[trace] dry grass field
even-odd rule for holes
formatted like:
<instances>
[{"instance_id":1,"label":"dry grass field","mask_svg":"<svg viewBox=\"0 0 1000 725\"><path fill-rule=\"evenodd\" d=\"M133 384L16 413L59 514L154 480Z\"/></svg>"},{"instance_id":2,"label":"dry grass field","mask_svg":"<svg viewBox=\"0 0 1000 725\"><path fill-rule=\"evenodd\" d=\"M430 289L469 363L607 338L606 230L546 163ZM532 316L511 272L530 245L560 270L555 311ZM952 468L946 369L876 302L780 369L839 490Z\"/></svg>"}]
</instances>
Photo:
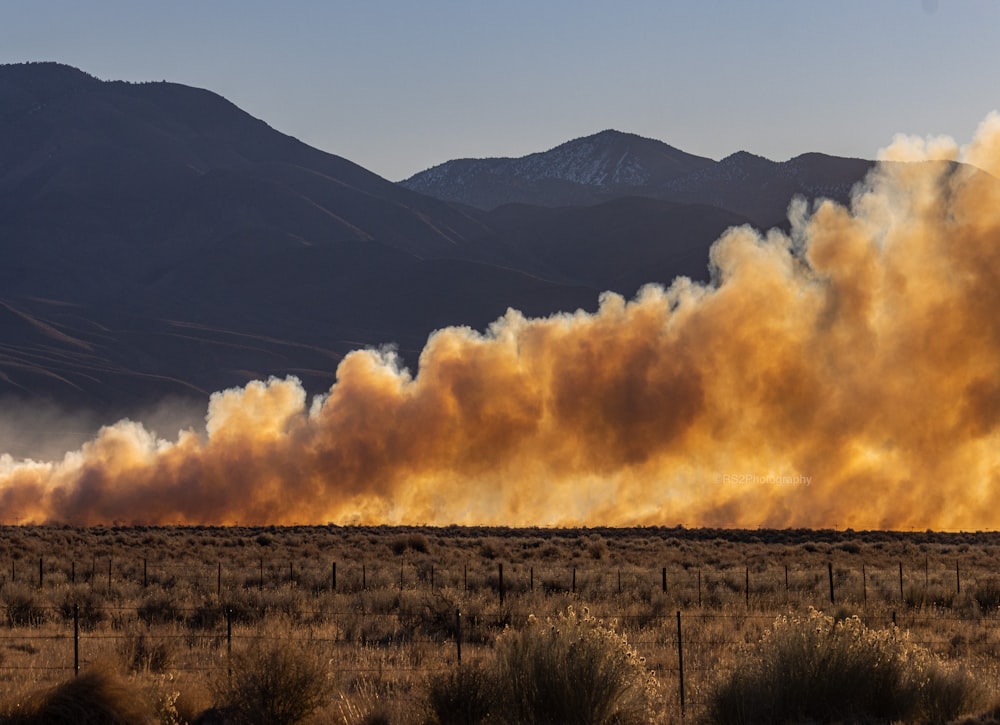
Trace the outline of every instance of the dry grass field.
<instances>
[{"instance_id":1,"label":"dry grass field","mask_svg":"<svg viewBox=\"0 0 1000 725\"><path fill-rule=\"evenodd\" d=\"M722 720L719 692L769 647L779 646L789 617L831 632L840 624L859 637L895 637L908 668L933 664L935 670L914 687L925 691L960 677L973 684L948 711L948 720L974 714L983 723L1000 700L1000 534L672 529L545 529L365 527L99 527L85 529L35 526L0 528L0 722L32 722L25 713L68 692L77 670L132 703L134 721L174 723L207 722L439 723L529 721L479 701L486 672L505 672L512 683L526 662L559 652L561 633L573 631L568 659L587 641L617 657L612 664L640 684L617 701L630 703L629 714L590 715L586 722L665 722ZM277 706L282 697L290 700L285 710L257 721L246 713ZM504 690L508 705L527 694Z\"/></svg>"}]
</instances>

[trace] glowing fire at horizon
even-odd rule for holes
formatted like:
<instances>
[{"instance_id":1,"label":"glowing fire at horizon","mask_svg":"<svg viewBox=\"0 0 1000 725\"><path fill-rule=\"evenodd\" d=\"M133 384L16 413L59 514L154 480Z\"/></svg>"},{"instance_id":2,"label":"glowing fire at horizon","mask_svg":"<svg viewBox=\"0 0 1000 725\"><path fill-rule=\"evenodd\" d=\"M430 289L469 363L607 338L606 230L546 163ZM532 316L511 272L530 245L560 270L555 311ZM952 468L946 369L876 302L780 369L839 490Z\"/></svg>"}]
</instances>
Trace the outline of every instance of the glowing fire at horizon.
<instances>
[{"instance_id":1,"label":"glowing fire at horizon","mask_svg":"<svg viewBox=\"0 0 1000 725\"><path fill-rule=\"evenodd\" d=\"M597 311L528 319L512 309L482 334L463 328L443 328L428 339L415 377L389 351L358 350L343 359L330 392L311 401L295 378L257 382L211 396L205 435L183 430L174 441L159 440L139 423L122 420L58 461L38 462L0 455L0 520L73 523L348 523L733 526L975 529L1000 527L1000 508L991 505L1000 489L1000 180L1000 114L984 120L973 142L962 149L951 139L899 137L879 155L882 162L856 190L851 205L791 203L791 233L732 228L712 248L713 283L705 286L680 278L667 287L646 286L631 302L607 292Z\"/></svg>"}]
</instances>

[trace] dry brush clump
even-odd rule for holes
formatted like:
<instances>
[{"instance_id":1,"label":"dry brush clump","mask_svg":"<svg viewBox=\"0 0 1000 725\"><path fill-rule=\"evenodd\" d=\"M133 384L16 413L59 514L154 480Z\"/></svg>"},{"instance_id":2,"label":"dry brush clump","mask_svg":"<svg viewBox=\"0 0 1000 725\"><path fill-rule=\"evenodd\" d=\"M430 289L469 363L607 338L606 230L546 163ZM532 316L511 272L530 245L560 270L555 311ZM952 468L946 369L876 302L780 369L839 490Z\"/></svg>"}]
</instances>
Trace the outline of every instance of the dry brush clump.
<instances>
[{"instance_id":1,"label":"dry brush clump","mask_svg":"<svg viewBox=\"0 0 1000 725\"><path fill-rule=\"evenodd\" d=\"M330 698L329 674L326 659L308 642L302 642L288 635L264 640L255 640L246 648L233 654L230 673L220 674L213 683L212 691L219 709L227 714L228 721L240 725L293 725L307 718Z\"/></svg>"},{"instance_id":2,"label":"dry brush clump","mask_svg":"<svg viewBox=\"0 0 1000 725\"><path fill-rule=\"evenodd\" d=\"M580 723L586 725L637 725L653 722L657 688L656 679L624 636L615 631L614 623L607 623L592 616L586 608L578 612L572 606L555 616L542 619L531 617L524 628L506 630L498 637L492 657L483 664L432 678L428 686L429 705L437 725L470 725L486 721L502 725L550 725L556 723Z\"/></svg>"},{"instance_id":3,"label":"dry brush clump","mask_svg":"<svg viewBox=\"0 0 1000 725\"><path fill-rule=\"evenodd\" d=\"M869 629L856 617L836 619L811 608L806 616L781 616L760 641L745 649L734 668L711 690L705 721L717 725L747 725L758 723L847 722L945 722L982 706L983 692L964 670L949 664L910 641L908 634L895 628Z\"/></svg>"},{"instance_id":4,"label":"dry brush clump","mask_svg":"<svg viewBox=\"0 0 1000 725\"><path fill-rule=\"evenodd\" d=\"M96 666L52 688L29 695L22 701L14 704L0 714L0 725L146 725L153 722L154 707L111 670L102 666Z\"/></svg>"}]
</instances>

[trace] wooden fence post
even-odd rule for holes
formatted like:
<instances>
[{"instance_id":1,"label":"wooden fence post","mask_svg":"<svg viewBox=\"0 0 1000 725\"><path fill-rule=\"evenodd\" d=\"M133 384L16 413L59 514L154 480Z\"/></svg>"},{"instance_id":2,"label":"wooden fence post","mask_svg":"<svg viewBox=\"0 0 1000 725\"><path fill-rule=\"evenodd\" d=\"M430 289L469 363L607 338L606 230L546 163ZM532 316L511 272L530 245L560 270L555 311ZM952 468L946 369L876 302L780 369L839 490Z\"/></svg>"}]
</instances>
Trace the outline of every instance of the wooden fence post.
<instances>
[{"instance_id":1,"label":"wooden fence post","mask_svg":"<svg viewBox=\"0 0 1000 725\"><path fill-rule=\"evenodd\" d=\"M831 604L834 604L835 602L834 581L833 576L832 562L828 562L829 595Z\"/></svg>"},{"instance_id":2,"label":"wooden fence post","mask_svg":"<svg viewBox=\"0 0 1000 725\"><path fill-rule=\"evenodd\" d=\"M74 603L73 608L74 642L74 658L73 663L74 673L74 677L79 674L79 608L78 604Z\"/></svg>"},{"instance_id":3,"label":"wooden fence post","mask_svg":"<svg viewBox=\"0 0 1000 725\"><path fill-rule=\"evenodd\" d=\"M678 653L679 675L679 694L682 720L685 715L685 700L684 677L683 651L682 640L681 613L678 609L676 617L677 619L677 635Z\"/></svg>"},{"instance_id":4,"label":"wooden fence post","mask_svg":"<svg viewBox=\"0 0 1000 725\"><path fill-rule=\"evenodd\" d=\"M232 608L227 607L225 611L226 615L227 639L227 658L228 676L232 678Z\"/></svg>"}]
</instances>

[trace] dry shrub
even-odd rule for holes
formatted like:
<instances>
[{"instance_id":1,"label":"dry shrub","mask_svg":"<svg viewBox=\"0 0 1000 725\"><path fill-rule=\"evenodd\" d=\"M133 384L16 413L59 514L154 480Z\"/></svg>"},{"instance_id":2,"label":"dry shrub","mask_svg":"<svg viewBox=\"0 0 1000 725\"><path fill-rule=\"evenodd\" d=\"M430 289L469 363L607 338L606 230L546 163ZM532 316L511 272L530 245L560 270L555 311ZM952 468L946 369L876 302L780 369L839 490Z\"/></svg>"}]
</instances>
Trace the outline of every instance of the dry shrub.
<instances>
[{"instance_id":1,"label":"dry shrub","mask_svg":"<svg viewBox=\"0 0 1000 725\"><path fill-rule=\"evenodd\" d=\"M214 682L213 693L218 704L233 715L234 722L249 725L292 725L308 717L328 699L327 667L323 658L302 643L288 638L273 640L257 640L246 649L233 655L231 676L222 675Z\"/></svg>"},{"instance_id":2,"label":"dry shrub","mask_svg":"<svg viewBox=\"0 0 1000 725\"><path fill-rule=\"evenodd\" d=\"M353 686L350 693L341 693L338 705L340 720L344 725L390 725L389 704L385 696L385 684L370 678L360 678Z\"/></svg>"},{"instance_id":3,"label":"dry shrub","mask_svg":"<svg viewBox=\"0 0 1000 725\"><path fill-rule=\"evenodd\" d=\"M58 606L60 615L64 620L73 621L74 607L76 607L80 625L83 630L93 630L106 619L103 598L89 586L83 585L73 585L66 590Z\"/></svg>"},{"instance_id":4,"label":"dry shrub","mask_svg":"<svg viewBox=\"0 0 1000 725\"><path fill-rule=\"evenodd\" d=\"M0 725L144 725L153 721L151 709L140 694L130 688L108 668L101 666L89 668L80 675L51 689L31 695L13 710L0 716Z\"/></svg>"},{"instance_id":5,"label":"dry shrub","mask_svg":"<svg viewBox=\"0 0 1000 725\"><path fill-rule=\"evenodd\" d=\"M140 626L131 630L117 642L116 649L125 667L131 671L137 672L162 673L174 665L175 653L171 640L165 637L156 637L144 630Z\"/></svg>"},{"instance_id":6,"label":"dry shrub","mask_svg":"<svg viewBox=\"0 0 1000 725\"><path fill-rule=\"evenodd\" d=\"M714 686L709 698L707 720L718 725L759 723L932 721L943 722L975 709L982 699L979 688L964 671L950 666L910 641L907 635L895 628L880 630L867 629L856 616L837 620L811 608L806 616L781 616L758 643L746 649L739 664Z\"/></svg>"},{"instance_id":7,"label":"dry shrub","mask_svg":"<svg viewBox=\"0 0 1000 725\"><path fill-rule=\"evenodd\" d=\"M428 683L428 691L427 696L431 717L429 722L433 725L477 725L485 721L493 704L494 696L494 683L490 672L481 664L468 665L431 677Z\"/></svg>"},{"instance_id":8,"label":"dry shrub","mask_svg":"<svg viewBox=\"0 0 1000 725\"><path fill-rule=\"evenodd\" d=\"M585 607L579 614L570 606L566 612L542 622L532 616L524 630L506 630L497 640L494 668L495 701L491 716L499 722L519 725L571 723L630 725L651 722L654 716L653 704L656 697L656 681L624 636L616 633L613 626L591 616Z\"/></svg>"},{"instance_id":9,"label":"dry shrub","mask_svg":"<svg viewBox=\"0 0 1000 725\"><path fill-rule=\"evenodd\" d=\"M22 585L13 585L5 589L3 598L6 608L7 622L9 626L35 626L42 623L45 619L45 610L33 591Z\"/></svg>"}]
</instances>

